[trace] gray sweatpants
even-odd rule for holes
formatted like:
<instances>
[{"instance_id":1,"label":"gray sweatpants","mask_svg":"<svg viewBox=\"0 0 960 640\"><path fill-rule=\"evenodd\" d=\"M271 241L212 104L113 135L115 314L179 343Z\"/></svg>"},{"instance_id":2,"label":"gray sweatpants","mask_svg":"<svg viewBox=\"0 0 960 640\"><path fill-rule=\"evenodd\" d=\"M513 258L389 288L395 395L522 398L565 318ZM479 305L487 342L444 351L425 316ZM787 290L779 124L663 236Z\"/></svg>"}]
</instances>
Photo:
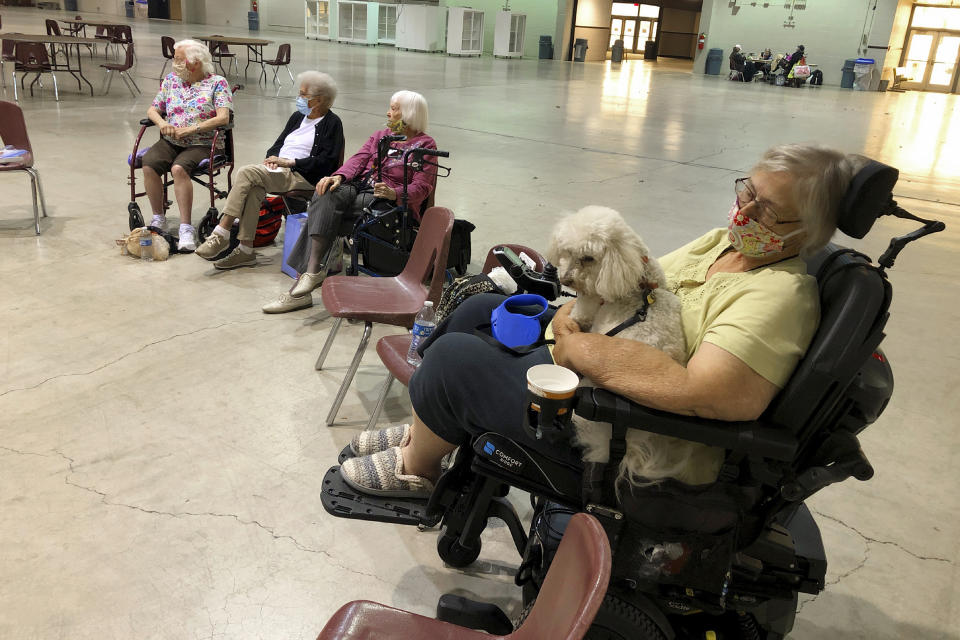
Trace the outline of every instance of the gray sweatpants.
<instances>
[{"instance_id":1,"label":"gray sweatpants","mask_svg":"<svg viewBox=\"0 0 960 640\"><path fill-rule=\"evenodd\" d=\"M311 237L316 236L334 241L338 237L350 234L357 219L362 213L363 209L374 201L374 196L370 192L360 193L354 185L341 184L337 189L326 192L323 196L314 195L308 207L308 219L287 260L288 265L300 273L306 272L312 244Z\"/></svg>"}]
</instances>

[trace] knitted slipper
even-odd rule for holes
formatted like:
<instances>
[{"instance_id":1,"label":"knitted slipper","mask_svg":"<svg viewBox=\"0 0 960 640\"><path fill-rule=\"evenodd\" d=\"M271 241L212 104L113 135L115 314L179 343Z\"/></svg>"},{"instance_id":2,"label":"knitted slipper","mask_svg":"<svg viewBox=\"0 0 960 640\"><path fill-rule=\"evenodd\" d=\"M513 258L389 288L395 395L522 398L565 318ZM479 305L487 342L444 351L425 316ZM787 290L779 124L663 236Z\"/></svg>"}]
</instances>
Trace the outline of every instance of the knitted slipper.
<instances>
[{"instance_id":1,"label":"knitted slipper","mask_svg":"<svg viewBox=\"0 0 960 640\"><path fill-rule=\"evenodd\" d=\"M350 444L350 449L354 456L359 457L367 456L396 446L404 447L410 438L410 424L405 424L372 431L363 431L355 435Z\"/></svg>"},{"instance_id":2,"label":"knitted slipper","mask_svg":"<svg viewBox=\"0 0 960 640\"><path fill-rule=\"evenodd\" d=\"M364 457L350 458L344 461L340 468L341 475L347 484L359 492L382 496L421 499L429 498L435 487L428 479L417 476L404 474L400 447L396 446Z\"/></svg>"}]
</instances>

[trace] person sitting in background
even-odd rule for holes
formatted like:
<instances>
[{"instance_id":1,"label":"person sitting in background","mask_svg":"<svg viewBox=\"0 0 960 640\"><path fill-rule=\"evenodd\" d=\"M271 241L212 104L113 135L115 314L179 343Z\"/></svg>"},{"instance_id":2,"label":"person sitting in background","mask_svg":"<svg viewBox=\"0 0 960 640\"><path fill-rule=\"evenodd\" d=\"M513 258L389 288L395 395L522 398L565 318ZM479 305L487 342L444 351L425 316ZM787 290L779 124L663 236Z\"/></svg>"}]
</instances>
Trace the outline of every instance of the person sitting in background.
<instances>
[{"instance_id":1,"label":"person sitting in background","mask_svg":"<svg viewBox=\"0 0 960 640\"><path fill-rule=\"evenodd\" d=\"M230 243L230 232L235 220L239 219L238 247L228 255L214 263L214 267L222 270L255 265L257 261L253 247L261 204L266 193L281 193L293 190L312 190L321 177L329 175L339 167L340 156L344 143L342 123L339 117L330 110L337 93L336 84L329 75L316 71L304 71L298 75L299 96L296 101L296 110L290 117L280 135L268 150L262 163L247 165L239 169L236 180L227 198L219 224L202 245L196 249L196 254L210 261L225 251Z\"/></svg>"},{"instance_id":2,"label":"person sitting in background","mask_svg":"<svg viewBox=\"0 0 960 640\"><path fill-rule=\"evenodd\" d=\"M316 194L310 202L308 219L286 262L301 275L290 290L262 308L265 313L282 313L312 306L312 290L320 286L328 272L327 258L341 236L348 235L365 209L393 208L406 188L408 208L415 216L419 214L421 206L433 190L436 178L436 167L427 165L423 171L409 171L405 185L402 151L414 148L436 149L436 142L425 133L428 123L428 106L424 96L412 91L399 91L391 97L387 114L387 127L374 133L357 153L332 175L322 178L316 185ZM382 167L376 166L379 142L387 135L404 135L406 140L392 143Z\"/></svg>"},{"instance_id":3,"label":"person sitting in background","mask_svg":"<svg viewBox=\"0 0 960 640\"><path fill-rule=\"evenodd\" d=\"M169 171L173 174L175 196L180 214L178 251L193 251L196 247L196 232L191 223L193 196L192 174L201 161L209 157L215 129L229 123L232 106L232 94L225 78L214 74L214 67L208 47L194 40L183 40L174 44L173 71L164 78L159 91L147 112L147 117L160 128L161 139L143 155L142 164L145 188L152 210L151 226L166 230L163 181L162 176ZM217 137L217 151L223 150L223 136Z\"/></svg>"},{"instance_id":4,"label":"person sitting in background","mask_svg":"<svg viewBox=\"0 0 960 640\"><path fill-rule=\"evenodd\" d=\"M762 71L765 79L768 77L771 71L771 66L773 55L770 48L766 48L760 55L760 60L768 62L758 63L756 66L758 70Z\"/></svg>"},{"instance_id":5,"label":"person sitting in background","mask_svg":"<svg viewBox=\"0 0 960 640\"><path fill-rule=\"evenodd\" d=\"M745 66L745 57L742 51L742 46L738 44L734 46L729 58L729 65L731 72L735 72L739 75L739 80L744 80ZM734 79L733 74L731 73L731 79Z\"/></svg>"}]
</instances>

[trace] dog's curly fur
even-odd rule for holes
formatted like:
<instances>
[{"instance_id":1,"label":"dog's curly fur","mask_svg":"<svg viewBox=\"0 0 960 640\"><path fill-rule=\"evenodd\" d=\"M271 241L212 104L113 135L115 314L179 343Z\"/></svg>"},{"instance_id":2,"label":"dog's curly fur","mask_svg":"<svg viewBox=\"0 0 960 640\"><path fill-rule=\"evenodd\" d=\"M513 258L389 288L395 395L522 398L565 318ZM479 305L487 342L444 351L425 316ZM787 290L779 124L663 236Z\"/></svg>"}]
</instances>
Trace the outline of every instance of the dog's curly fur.
<instances>
[{"instance_id":1,"label":"dog's curly fur","mask_svg":"<svg viewBox=\"0 0 960 640\"><path fill-rule=\"evenodd\" d=\"M557 268L561 282L578 292L571 316L585 332L606 333L635 314L643 303L643 290L647 287L653 288L654 303L650 305L645 322L636 323L617 334L618 338L642 341L663 351L682 364L686 363L686 348L679 299L667 289L664 272L638 234L629 227L617 211L602 206L588 206L558 221L553 231L547 257ZM722 460L722 451L712 447L630 428L627 439L628 448L620 468L620 476L639 486L670 477L689 484L702 484L715 480ZM610 424L591 421L574 416L578 445L584 448L584 460L588 462L607 462L609 455ZM585 377L580 386L593 386Z\"/></svg>"}]
</instances>

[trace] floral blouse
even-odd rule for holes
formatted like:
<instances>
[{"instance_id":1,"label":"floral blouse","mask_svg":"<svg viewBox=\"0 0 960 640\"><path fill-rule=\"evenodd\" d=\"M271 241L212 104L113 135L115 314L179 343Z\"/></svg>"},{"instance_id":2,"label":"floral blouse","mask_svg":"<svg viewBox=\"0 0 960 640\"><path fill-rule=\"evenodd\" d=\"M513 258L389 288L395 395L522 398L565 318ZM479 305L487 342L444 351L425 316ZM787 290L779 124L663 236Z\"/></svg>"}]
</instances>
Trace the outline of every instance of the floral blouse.
<instances>
[{"instance_id":1,"label":"floral blouse","mask_svg":"<svg viewBox=\"0 0 960 640\"><path fill-rule=\"evenodd\" d=\"M164 119L176 128L190 127L215 117L217 108L225 107L232 110L232 95L226 79L222 76L211 74L196 83L186 83L172 71L164 78L159 92L152 102L152 106L165 114ZM214 130L190 135L181 139L164 136L169 142L178 146L200 145L209 146L214 138ZM218 147L222 145L222 135L219 139Z\"/></svg>"}]
</instances>

